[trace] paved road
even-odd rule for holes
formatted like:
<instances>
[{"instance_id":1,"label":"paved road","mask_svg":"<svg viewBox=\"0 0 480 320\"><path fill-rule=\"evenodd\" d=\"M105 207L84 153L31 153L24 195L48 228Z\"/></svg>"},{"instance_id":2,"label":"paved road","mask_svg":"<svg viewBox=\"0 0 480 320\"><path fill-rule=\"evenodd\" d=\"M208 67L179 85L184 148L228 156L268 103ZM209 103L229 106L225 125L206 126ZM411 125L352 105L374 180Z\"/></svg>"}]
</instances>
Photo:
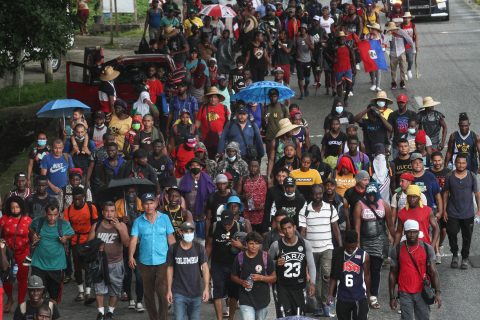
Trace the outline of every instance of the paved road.
<instances>
[{"instance_id":1,"label":"paved road","mask_svg":"<svg viewBox=\"0 0 480 320\"><path fill-rule=\"evenodd\" d=\"M473 130L480 133L480 121L477 121L480 85L480 60L478 56L480 49L480 15L460 0L450 2L451 18L450 22L424 22L417 25L420 36L420 49L418 59L421 77L408 83L406 92L413 102L414 97L431 96L443 103L437 109L445 114L450 131L455 130L459 111L469 112ZM448 266L450 257L444 257L444 264L439 266L444 305L441 309L432 308L432 319L478 319L480 286L480 269L471 269L467 271L451 270ZM317 97L311 96L302 101L300 105L311 126L314 143L319 143L323 132L322 126L324 117L331 108L332 98L324 96L322 87ZM65 288L65 296L61 306L62 316L75 320L95 317L96 311L93 306L85 307L73 302L77 287L71 282ZM355 96L351 98L351 110L354 114L365 107L368 100L372 98L368 75L360 72L355 89ZM370 313L372 319L399 319L398 314L389 310L388 305L387 278L388 270L384 269L382 273L381 293L379 297L381 308ZM138 315L128 310L125 303L120 303L116 313L118 319L140 320L146 319L146 315ZM214 319L213 307L210 303L202 306L202 319ZM78 40L76 48L68 55L75 60L82 60L82 40ZM479 255L480 251L478 226L476 227L472 244L472 254ZM128 52L128 50L106 50L105 54L108 59ZM390 74L384 74L382 88L389 88ZM399 93L399 89L393 92L388 89L388 95L392 97ZM61 79L64 74L64 66L56 76ZM268 319L274 319L273 308ZM35 67L30 67L27 72L35 71ZM7 315L5 319L11 319L11 315ZM448 252L448 243L444 252Z\"/></svg>"}]
</instances>

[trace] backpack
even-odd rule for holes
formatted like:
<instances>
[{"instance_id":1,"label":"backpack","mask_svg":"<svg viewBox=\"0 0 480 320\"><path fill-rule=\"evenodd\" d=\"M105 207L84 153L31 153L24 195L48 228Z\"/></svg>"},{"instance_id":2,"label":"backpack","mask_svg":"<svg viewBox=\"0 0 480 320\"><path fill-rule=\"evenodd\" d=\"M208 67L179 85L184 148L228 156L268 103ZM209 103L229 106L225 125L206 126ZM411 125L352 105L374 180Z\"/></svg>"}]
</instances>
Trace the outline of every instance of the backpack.
<instances>
[{"instance_id":1,"label":"backpack","mask_svg":"<svg viewBox=\"0 0 480 320\"><path fill-rule=\"evenodd\" d=\"M59 238L63 237L63 221L65 221L61 218L60 217L57 221L57 229L59 237ZM46 218L45 217L41 217L39 220L36 228L35 231L38 234L36 235L40 235L41 230L46 220ZM68 244L64 244L65 254L68 255L69 248Z\"/></svg>"},{"instance_id":2,"label":"backpack","mask_svg":"<svg viewBox=\"0 0 480 320\"><path fill-rule=\"evenodd\" d=\"M267 273L268 257L268 252L266 251L262 251L262 255L263 267L264 274L266 277ZM242 250L237 256L238 261L240 268L240 274L242 269L245 254Z\"/></svg>"}]
</instances>

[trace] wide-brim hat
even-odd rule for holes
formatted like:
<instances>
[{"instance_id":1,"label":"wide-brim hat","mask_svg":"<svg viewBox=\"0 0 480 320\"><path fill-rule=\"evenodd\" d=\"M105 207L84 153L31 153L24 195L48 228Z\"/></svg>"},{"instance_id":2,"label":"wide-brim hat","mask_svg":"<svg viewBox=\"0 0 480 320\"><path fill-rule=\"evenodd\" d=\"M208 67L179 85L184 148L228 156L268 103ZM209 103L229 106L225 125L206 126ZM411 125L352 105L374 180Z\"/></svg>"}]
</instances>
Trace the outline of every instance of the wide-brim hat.
<instances>
[{"instance_id":1,"label":"wide-brim hat","mask_svg":"<svg viewBox=\"0 0 480 320\"><path fill-rule=\"evenodd\" d=\"M202 160L199 158L196 157L192 158L186 165L186 167L189 171L190 169L190 168L193 163L197 163L201 165L204 169L206 167L206 163Z\"/></svg>"},{"instance_id":2,"label":"wide-brim hat","mask_svg":"<svg viewBox=\"0 0 480 320\"><path fill-rule=\"evenodd\" d=\"M433 100L434 99L430 96L426 96L428 97L424 97L423 100L422 108L426 108L435 106L440 104L440 102Z\"/></svg>"},{"instance_id":3,"label":"wide-brim hat","mask_svg":"<svg viewBox=\"0 0 480 320\"><path fill-rule=\"evenodd\" d=\"M276 137L277 138L285 134L286 133L291 131L299 127L299 125L295 125L291 123L291 122L288 118L284 118L280 120L279 123L280 130L277 132Z\"/></svg>"},{"instance_id":4,"label":"wide-brim hat","mask_svg":"<svg viewBox=\"0 0 480 320\"><path fill-rule=\"evenodd\" d=\"M208 91L205 95L205 97L211 96L213 95L217 95L221 102L225 100L225 98L221 92L215 87L210 87Z\"/></svg>"},{"instance_id":5,"label":"wide-brim hat","mask_svg":"<svg viewBox=\"0 0 480 320\"><path fill-rule=\"evenodd\" d=\"M113 80L119 76L120 74L120 72L116 70L111 66L107 66L101 73L99 78L103 81L109 81Z\"/></svg>"},{"instance_id":6,"label":"wide-brim hat","mask_svg":"<svg viewBox=\"0 0 480 320\"><path fill-rule=\"evenodd\" d=\"M377 30L381 32L382 31L381 27L378 23L374 23L370 25L367 25L367 28L373 29Z\"/></svg>"},{"instance_id":7,"label":"wide-brim hat","mask_svg":"<svg viewBox=\"0 0 480 320\"><path fill-rule=\"evenodd\" d=\"M409 11L407 11L407 13L406 11L402 17L403 18L414 18L414 15L413 17Z\"/></svg>"},{"instance_id":8,"label":"wide-brim hat","mask_svg":"<svg viewBox=\"0 0 480 320\"><path fill-rule=\"evenodd\" d=\"M386 29L384 30L388 31L397 30L400 28L394 23L396 22L388 22L386 26Z\"/></svg>"},{"instance_id":9,"label":"wide-brim hat","mask_svg":"<svg viewBox=\"0 0 480 320\"><path fill-rule=\"evenodd\" d=\"M374 99L371 100L372 103L376 103L379 100L385 100L387 104L392 104L393 102L392 100L387 97L387 93L384 91L379 91Z\"/></svg>"},{"instance_id":10,"label":"wide-brim hat","mask_svg":"<svg viewBox=\"0 0 480 320\"><path fill-rule=\"evenodd\" d=\"M166 26L164 32L164 37L168 38L174 36L178 33L178 31L175 27L171 26Z\"/></svg>"},{"instance_id":11,"label":"wide-brim hat","mask_svg":"<svg viewBox=\"0 0 480 320\"><path fill-rule=\"evenodd\" d=\"M258 23L257 19L253 16L250 16L246 19L245 24L244 32L247 33L257 28L258 27Z\"/></svg>"}]
</instances>

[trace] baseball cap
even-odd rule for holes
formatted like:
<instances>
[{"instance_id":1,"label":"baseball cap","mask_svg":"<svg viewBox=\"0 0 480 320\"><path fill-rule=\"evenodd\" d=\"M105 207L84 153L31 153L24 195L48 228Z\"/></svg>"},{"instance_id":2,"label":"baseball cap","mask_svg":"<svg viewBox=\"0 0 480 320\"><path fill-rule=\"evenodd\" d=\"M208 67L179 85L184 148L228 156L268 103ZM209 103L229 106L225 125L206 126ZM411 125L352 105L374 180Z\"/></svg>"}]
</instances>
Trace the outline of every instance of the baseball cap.
<instances>
[{"instance_id":1,"label":"baseball cap","mask_svg":"<svg viewBox=\"0 0 480 320\"><path fill-rule=\"evenodd\" d=\"M197 141L195 137L194 137L187 139L187 146L191 148L193 148L197 145Z\"/></svg>"},{"instance_id":2,"label":"baseball cap","mask_svg":"<svg viewBox=\"0 0 480 320\"><path fill-rule=\"evenodd\" d=\"M407 172L400 174L400 179L406 180L412 182L413 182L415 178L413 174L408 172Z\"/></svg>"},{"instance_id":3,"label":"baseball cap","mask_svg":"<svg viewBox=\"0 0 480 320\"><path fill-rule=\"evenodd\" d=\"M94 119L105 119L105 114L102 110L99 110L95 111L95 112L93 116Z\"/></svg>"},{"instance_id":4,"label":"baseball cap","mask_svg":"<svg viewBox=\"0 0 480 320\"><path fill-rule=\"evenodd\" d=\"M288 178L285 178L283 182L283 186L295 186L296 184L295 179L291 177L286 177Z\"/></svg>"},{"instance_id":5,"label":"baseball cap","mask_svg":"<svg viewBox=\"0 0 480 320\"><path fill-rule=\"evenodd\" d=\"M241 106L237 109L236 113L239 114L248 114L247 108L245 106Z\"/></svg>"},{"instance_id":6,"label":"baseball cap","mask_svg":"<svg viewBox=\"0 0 480 320\"><path fill-rule=\"evenodd\" d=\"M225 209L221 214L221 220L222 224L228 224L232 223L233 219L234 219L234 215L232 211L228 209Z\"/></svg>"},{"instance_id":7,"label":"baseball cap","mask_svg":"<svg viewBox=\"0 0 480 320\"><path fill-rule=\"evenodd\" d=\"M187 109L182 109L180 113L180 115L187 114L191 115L190 114L190 111Z\"/></svg>"},{"instance_id":8,"label":"baseball cap","mask_svg":"<svg viewBox=\"0 0 480 320\"><path fill-rule=\"evenodd\" d=\"M180 229L183 231L191 230L195 230L195 226L194 223L193 223L189 221L187 221L183 222L180 226Z\"/></svg>"},{"instance_id":9,"label":"baseball cap","mask_svg":"<svg viewBox=\"0 0 480 320\"><path fill-rule=\"evenodd\" d=\"M144 194L143 194L141 199L142 201L142 203L144 203L148 201L155 201L156 198L154 194L152 193L146 193Z\"/></svg>"},{"instance_id":10,"label":"baseball cap","mask_svg":"<svg viewBox=\"0 0 480 320\"><path fill-rule=\"evenodd\" d=\"M416 220L410 219L409 219L405 221L404 226L404 231L410 231L412 230L419 231L419 224Z\"/></svg>"},{"instance_id":11,"label":"baseball cap","mask_svg":"<svg viewBox=\"0 0 480 320\"><path fill-rule=\"evenodd\" d=\"M222 174L218 174L215 179L215 183L228 183L228 179L226 175Z\"/></svg>"},{"instance_id":12,"label":"baseball cap","mask_svg":"<svg viewBox=\"0 0 480 320\"><path fill-rule=\"evenodd\" d=\"M226 80L226 77L223 75L221 75L217 77L218 82L219 81Z\"/></svg>"},{"instance_id":13,"label":"baseball cap","mask_svg":"<svg viewBox=\"0 0 480 320\"><path fill-rule=\"evenodd\" d=\"M320 21L320 16L316 15L312 18L315 19L313 20Z\"/></svg>"},{"instance_id":14,"label":"baseball cap","mask_svg":"<svg viewBox=\"0 0 480 320\"><path fill-rule=\"evenodd\" d=\"M40 277L36 275L33 275L28 278L27 288L30 289L44 289L45 287L43 281Z\"/></svg>"},{"instance_id":15,"label":"baseball cap","mask_svg":"<svg viewBox=\"0 0 480 320\"><path fill-rule=\"evenodd\" d=\"M400 93L397 97L397 102L406 103L407 103L409 99L408 100L408 96L402 93L401 95Z\"/></svg>"},{"instance_id":16,"label":"baseball cap","mask_svg":"<svg viewBox=\"0 0 480 320\"><path fill-rule=\"evenodd\" d=\"M272 71L275 73L284 73L284 71L281 67L277 67Z\"/></svg>"},{"instance_id":17,"label":"baseball cap","mask_svg":"<svg viewBox=\"0 0 480 320\"><path fill-rule=\"evenodd\" d=\"M413 160L422 159L423 161L423 156L419 153L415 152L416 153L412 153L410 157L410 161L415 161Z\"/></svg>"},{"instance_id":18,"label":"baseball cap","mask_svg":"<svg viewBox=\"0 0 480 320\"><path fill-rule=\"evenodd\" d=\"M300 28L303 28L308 29L308 25L306 24L301 24Z\"/></svg>"}]
</instances>

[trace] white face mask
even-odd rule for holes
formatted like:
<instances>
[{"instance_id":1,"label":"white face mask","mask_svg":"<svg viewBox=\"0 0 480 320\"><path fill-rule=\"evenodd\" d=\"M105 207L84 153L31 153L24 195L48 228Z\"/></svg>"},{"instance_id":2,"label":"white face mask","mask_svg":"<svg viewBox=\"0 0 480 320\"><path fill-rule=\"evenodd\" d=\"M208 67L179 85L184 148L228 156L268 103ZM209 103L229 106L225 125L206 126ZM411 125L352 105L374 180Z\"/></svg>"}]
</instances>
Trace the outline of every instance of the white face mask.
<instances>
[{"instance_id":1,"label":"white face mask","mask_svg":"<svg viewBox=\"0 0 480 320\"><path fill-rule=\"evenodd\" d=\"M287 198L291 199L294 198L295 194L296 193L289 193L285 192L284 194Z\"/></svg>"},{"instance_id":2,"label":"white face mask","mask_svg":"<svg viewBox=\"0 0 480 320\"><path fill-rule=\"evenodd\" d=\"M416 133L416 129L414 128L408 128L408 133L412 135L414 135Z\"/></svg>"},{"instance_id":3,"label":"white face mask","mask_svg":"<svg viewBox=\"0 0 480 320\"><path fill-rule=\"evenodd\" d=\"M188 243L192 242L194 239L194 233L184 233L183 236L183 240Z\"/></svg>"},{"instance_id":4,"label":"white face mask","mask_svg":"<svg viewBox=\"0 0 480 320\"><path fill-rule=\"evenodd\" d=\"M383 108L386 104L386 102L384 101L377 101L377 106L381 108Z\"/></svg>"},{"instance_id":5,"label":"white face mask","mask_svg":"<svg viewBox=\"0 0 480 320\"><path fill-rule=\"evenodd\" d=\"M338 106L336 107L335 108L336 112L339 114L341 114L342 113L344 108L342 107L344 106Z\"/></svg>"},{"instance_id":6,"label":"white face mask","mask_svg":"<svg viewBox=\"0 0 480 320\"><path fill-rule=\"evenodd\" d=\"M227 157L230 162L232 162L236 160L236 154L235 156L229 157Z\"/></svg>"},{"instance_id":7,"label":"white face mask","mask_svg":"<svg viewBox=\"0 0 480 320\"><path fill-rule=\"evenodd\" d=\"M104 122L103 124L99 125L95 125L97 129L103 129L105 126Z\"/></svg>"}]
</instances>

